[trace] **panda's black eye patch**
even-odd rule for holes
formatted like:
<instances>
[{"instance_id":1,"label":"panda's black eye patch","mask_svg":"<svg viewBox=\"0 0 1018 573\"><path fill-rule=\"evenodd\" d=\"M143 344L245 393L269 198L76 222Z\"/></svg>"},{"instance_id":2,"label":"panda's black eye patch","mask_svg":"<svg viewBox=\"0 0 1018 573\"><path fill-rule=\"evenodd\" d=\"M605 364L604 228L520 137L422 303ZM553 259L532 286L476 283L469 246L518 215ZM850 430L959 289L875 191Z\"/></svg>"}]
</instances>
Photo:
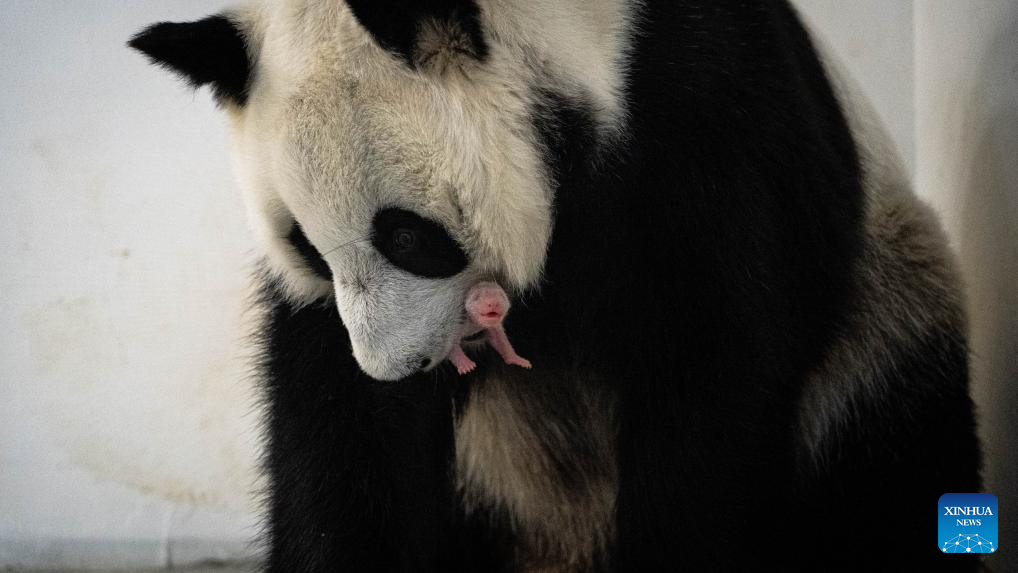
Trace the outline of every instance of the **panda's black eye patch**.
<instances>
[{"instance_id":1,"label":"panda's black eye patch","mask_svg":"<svg viewBox=\"0 0 1018 573\"><path fill-rule=\"evenodd\" d=\"M332 281L332 276L331 270L319 252L311 243L303 231L299 223L295 221L287 238L304 260L310 269L317 275L327 280Z\"/></svg>"},{"instance_id":2,"label":"panda's black eye patch","mask_svg":"<svg viewBox=\"0 0 1018 573\"><path fill-rule=\"evenodd\" d=\"M378 212L373 220L372 245L395 266L418 276L429 278L443 278L452 276L462 271L467 265L468 261L465 253L441 224L410 211L396 208L387 208Z\"/></svg>"}]
</instances>

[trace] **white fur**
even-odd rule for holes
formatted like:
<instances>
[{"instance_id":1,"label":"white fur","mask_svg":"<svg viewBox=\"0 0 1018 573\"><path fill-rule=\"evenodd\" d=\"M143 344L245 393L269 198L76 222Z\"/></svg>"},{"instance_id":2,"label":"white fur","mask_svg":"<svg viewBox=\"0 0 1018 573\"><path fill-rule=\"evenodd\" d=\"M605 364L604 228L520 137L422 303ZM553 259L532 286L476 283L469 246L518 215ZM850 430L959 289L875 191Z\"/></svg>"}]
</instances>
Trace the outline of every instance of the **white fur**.
<instances>
[{"instance_id":1,"label":"white fur","mask_svg":"<svg viewBox=\"0 0 1018 573\"><path fill-rule=\"evenodd\" d=\"M246 34L255 69L246 106L231 108L236 171L245 195L252 225L271 267L294 302L307 303L332 293L350 334L355 356L365 372L379 379L396 379L413 371L408 365L426 356L439 363L454 342L464 289L479 278L495 277L508 289L521 290L538 284L551 231L552 184L532 122L534 88L544 85L591 102L604 134L617 133L624 114L620 99L627 17L623 3L615 0L552 2L486 0L479 3L490 55L482 64L467 58L443 63L440 72L413 70L374 43L341 1L290 0L249 5L230 14ZM442 223L468 253L468 271L450 279L428 281L393 268L367 241L373 215L383 207L401 207ZM311 273L286 238L295 218L329 265L335 278L332 285Z\"/></svg>"},{"instance_id":2,"label":"white fur","mask_svg":"<svg viewBox=\"0 0 1018 573\"><path fill-rule=\"evenodd\" d=\"M491 376L472 385L470 399L456 426L456 457L458 485L469 512L481 508L505 517L518 538L517 557L523 571L590 571L605 558L615 534L615 505L618 489L614 415L615 397L592 378L546 379L539 383L565 385L564 395L570 400L569 415L561 415L547 409L546 397L518 382Z\"/></svg>"}]
</instances>

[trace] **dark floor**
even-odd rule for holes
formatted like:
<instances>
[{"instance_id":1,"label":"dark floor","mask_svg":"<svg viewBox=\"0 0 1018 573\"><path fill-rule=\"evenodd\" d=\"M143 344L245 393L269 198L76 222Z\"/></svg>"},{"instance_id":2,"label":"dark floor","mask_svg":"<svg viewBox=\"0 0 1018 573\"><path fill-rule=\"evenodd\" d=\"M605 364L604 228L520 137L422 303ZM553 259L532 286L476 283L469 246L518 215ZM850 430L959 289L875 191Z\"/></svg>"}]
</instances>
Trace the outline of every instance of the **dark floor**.
<instances>
[{"instance_id":1,"label":"dark floor","mask_svg":"<svg viewBox=\"0 0 1018 573\"><path fill-rule=\"evenodd\" d=\"M256 564L238 564L236 565L218 566L208 566L192 568L154 569L137 570L117 569L73 570L11 570L21 573L251 573L256 571Z\"/></svg>"}]
</instances>

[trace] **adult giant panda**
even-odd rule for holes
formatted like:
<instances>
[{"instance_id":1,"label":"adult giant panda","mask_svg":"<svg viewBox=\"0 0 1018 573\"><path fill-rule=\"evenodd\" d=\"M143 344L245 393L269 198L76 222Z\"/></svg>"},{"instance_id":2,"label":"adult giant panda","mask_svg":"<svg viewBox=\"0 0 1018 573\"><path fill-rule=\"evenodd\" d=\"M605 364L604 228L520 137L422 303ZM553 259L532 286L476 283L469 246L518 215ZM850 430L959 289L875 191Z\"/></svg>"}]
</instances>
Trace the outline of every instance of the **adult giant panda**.
<instances>
[{"instance_id":1,"label":"adult giant panda","mask_svg":"<svg viewBox=\"0 0 1018 573\"><path fill-rule=\"evenodd\" d=\"M273 572L398 571L743 571L776 564L788 570L964 570L978 563L934 550L932 511L941 493L979 491L979 451L968 390L966 345L958 284L937 221L915 198L883 134L844 82L829 74L792 8L781 0L283 0L239 8L198 22L154 24L129 43L198 86L209 84L230 118L240 183L263 251L261 354L267 435L267 570ZM506 366L475 344L478 370L461 378L441 364L462 333L464 294L481 280L495 280L516 303L505 327L533 370Z\"/></svg>"}]
</instances>

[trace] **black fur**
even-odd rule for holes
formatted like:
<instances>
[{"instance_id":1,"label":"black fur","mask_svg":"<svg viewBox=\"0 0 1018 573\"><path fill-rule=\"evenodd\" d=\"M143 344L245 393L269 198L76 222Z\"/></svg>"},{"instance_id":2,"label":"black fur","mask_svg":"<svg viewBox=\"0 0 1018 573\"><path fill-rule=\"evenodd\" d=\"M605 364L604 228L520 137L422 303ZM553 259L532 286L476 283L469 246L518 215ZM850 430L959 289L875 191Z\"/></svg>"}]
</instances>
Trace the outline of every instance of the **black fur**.
<instances>
[{"instance_id":1,"label":"black fur","mask_svg":"<svg viewBox=\"0 0 1018 573\"><path fill-rule=\"evenodd\" d=\"M417 51L420 26L427 19L455 27L459 35L465 36L469 55L481 61L487 56L488 47L480 25L478 5L472 0L348 0L347 3L360 23L376 40L382 47L394 53L412 67L418 62Z\"/></svg>"},{"instance_id":2,"label":"black fur","mask_svg":"<svg viewBox=\"0 0 1018 573\"><path fill-rule=\"evenodd\" d=\"M397 384L376 382L361 373L352 355L348 335L333 304L307 306L299 309L286 302L275 282L266 278L262 297L270 327L261 334L267 420L267 440L264 465L270 476L268 551L267 570L277 572L454 571L450 560L456 532L452 489L448 477L451 444L450 391L448 384L434 377L419 376Z\"/></svg>"},{"instance_id":3,"label":"black fur","mask_svg":"<svg viewBox=\"0 0 1018 573\"><path fill-rule=\"evenodd\" d=\"M332 280L332 275L331 270L326 262L319 252L310 242L299 223L295 222L292 227L288 239L301 256L305 263L316 275L327 280Z\"/></svg>"},{"instance_id":4,"label":"black fur","mask_svg":"<svg viewBox=\"0 0 1018 573\"><path fill-rule=\"evenodd\" d=\"M912 349L897 349L893 375L899 383L893 392L877 401L856 403L832 460L819 472L807 471L801 479L796 501L801 505L800 524L820 524L821 528L800 527L801 562L815 570L853 572L867 569L941 571L977 571L979 558L972 556L957 561L945 559L933 542L937 527L932 520L933 510L942 494L952 492L980 492L980 453L967 385L967 354L964 342L956 333L932 332L919 336ZM861 537L867 551L845 551L845 547ZM879 527L883 519L885 524L902 523L902 527Z\"/></svg>"},{"instance_id":5,"label":"black fur","mask_svg":"<svg viewBox=\"0 0 1018 573\"><path fill-rule=\"evenodd\" d=\"M835 463L816 474L800 474L794 424L796 403L808 373L818 365L858 294L851 289L861 242L862 205L861 172L847 125L810 42L793 11L784 2L649 2L640 20L629 93L631 132L610 161L591 164L590 127L583 103L545 98L557 121L541 113L550 159L558 174L555 229L542 288L512 318L511 332L520 354L550 361L549 350L565 354L555 362L603 373L620 396L618 535L613 565L617 570L748 570L763 564L795 570L968 570L976 560L945 562L934 548L933 508L944 491L978 491L979 452L967 384L967 357L962 332L916 333L914 345L894 350L898 359L882 373L897 391L856 409ZM849 551L850 540L880 528L882 518L918 524L879 533L865 551Z\"/></svg>"},{"instance_id":6,"label":"black fur","mask_svg":"<svg viewBox=\"0 0 1018 573\"><path fill-rule=\"evenodd\" d=\"M268 279L263 302L270 314L264 337L270 495L269 572L395 571L512 571L516 534L500 514L465 516L451 484L453 410L468 407L472 385L489 368L503 368L534 424L549 424L575 447L556 459L559 480L576 479L568 459L584 457L583 426L574 419L577 380L617 396L619 490L615 542L599 569L618 571L744 571L764 568L793 571L975 570L977 561L935 552L933 507L944 492L978 492L979 453L968 390L967 351L960 325L910 335L879 374L890 391L854 402L826 465L804 464L796 408L808 375L818 367L861 298L855 287L863 236L863 194L859 161L844 118L804 29L787 3L774 0L646 1L637 25L628 89L629 131L611 145L599 139L590 103L537 86L534 120L556 179L554 228L542 284L517 302L506 324L519 353L535 360L530 373L481 359L476 375L452 379L445 368L396 383L376 383L361 373L350 353L347 334L332 304L291 307ZM350 2L358 18L382 45L411 61L417 24L423 16L445 17L463 9L480 40L474 3Z\"/></svg>"},{"instance_id":7,"label":"black fur","mask_svg":"<svg viewBox=\"0 0 1018 573\"><path fill-rule=\"evenodd\" d=\"M229 18L219 15L188 23L174 23L166 22L155 24L138 33L128 42L129 46L144 53L152 62L169 69L184 78L195 88L208 84L219 101L231 101L242 106L246 102L249 82L251 78L251 67L243 35Z\"/></svg>"}]
</instances>

